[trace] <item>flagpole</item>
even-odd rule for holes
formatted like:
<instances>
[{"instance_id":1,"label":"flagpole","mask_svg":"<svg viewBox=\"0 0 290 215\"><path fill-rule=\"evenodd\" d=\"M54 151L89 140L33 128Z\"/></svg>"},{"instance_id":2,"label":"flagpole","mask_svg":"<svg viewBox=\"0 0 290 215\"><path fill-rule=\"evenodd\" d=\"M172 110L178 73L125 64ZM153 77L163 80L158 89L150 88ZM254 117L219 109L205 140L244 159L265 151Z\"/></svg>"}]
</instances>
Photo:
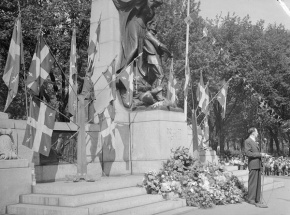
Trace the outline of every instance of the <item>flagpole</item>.
<instances>
[{"instance_id":1,"label":"flagpole","mask_svg":"<svg viewBox=\"0 0 290 215\"><path fill-rule=\"evenodd\" d=\"M22 32L22 28L19 30L21 30L20 35L21 33L21 39L20 43L21 41L20 47L21 47L20 50L20 55L21 55L22 55L22 57L20 56L21 59L20 60L20 64L22 58L23 59L23 71L24 69L23 74L24 81L25 93L25 100L26 108L26 112L27 120L29 116L28 103L27 86L25 82L26 78L26 70L24 56L23 50L23 43ZM18 0L19 16L20 22L21 24L21 12L20 1Z\"/></svg>"},{"instance_id":2,"label":"flagpole","mask_svg":"<svg viewBox=\"0 0 290 215\"><path fill-rule=\"evenodd\" d=\"M188 59L189 45L189 27L190 23L187 23L186 38L186 53L185 64L187 67L188 63ZM187 121L187 95L184 99L184 107L185 121ZM190 13L190 0L188 0L187 13L187 17L189 17ZM185 78L186 76L186 72L187 68L185 68Z\"/></svg>"}]
</instances>

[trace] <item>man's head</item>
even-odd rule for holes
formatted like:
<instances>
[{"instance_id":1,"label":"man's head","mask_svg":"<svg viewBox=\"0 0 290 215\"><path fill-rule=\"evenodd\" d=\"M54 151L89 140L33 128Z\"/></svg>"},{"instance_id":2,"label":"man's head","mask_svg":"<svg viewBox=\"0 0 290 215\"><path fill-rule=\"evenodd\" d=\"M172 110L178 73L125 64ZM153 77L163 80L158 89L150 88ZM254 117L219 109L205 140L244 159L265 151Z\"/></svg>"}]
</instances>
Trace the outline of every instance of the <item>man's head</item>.
<instances>
[{"instance_id":1,"label":"man's head","mask_svg":"<svg viewBox=\"0 0 290 215\"><path fill-rule=\"evenodd\" d=\"M258 134L258 132L256 128L254 127L250 128L248 131L248 135L253 137L257 138Z\"/></svg>"},{"instance_id":2,"label":"man's head","mask_svg":"<svg viewBox=\"0 0 290 215\"><path fill-rule=\"evenodd\" d=\"M152 20L147 23L147 27L148 31L151 31L155 33L156 34L157 33L156 29L157 25L157 22L154 20Z\"/></svg>"}]
</instances>

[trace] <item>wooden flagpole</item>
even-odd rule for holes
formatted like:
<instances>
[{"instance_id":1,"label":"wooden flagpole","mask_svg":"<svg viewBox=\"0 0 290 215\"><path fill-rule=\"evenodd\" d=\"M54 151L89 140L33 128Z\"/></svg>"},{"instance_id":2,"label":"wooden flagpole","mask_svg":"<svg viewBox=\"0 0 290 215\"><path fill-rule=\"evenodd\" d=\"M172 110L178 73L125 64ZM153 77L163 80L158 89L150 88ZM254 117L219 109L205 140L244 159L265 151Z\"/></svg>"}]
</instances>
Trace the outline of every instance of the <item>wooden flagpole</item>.
<instances>
[{"instance_id":1,"label":"wooden flagpole","mask_svg":"<svg viewBox=\"0 0 290 215\"><path fill-rule=\"evenodd\" d=\"M187 23L186 39L186 52L185 67L186 65L185 70L185 75L186 77L186 72L187 68L186 68L188 64L188 60L189 44L189 27L190 23ZM187 95L184 99L184 107L185 121L187 121ZM188 0L187 13L187 17L189 17L190 13L190 0Z\"/></svg>"}]
</instances>

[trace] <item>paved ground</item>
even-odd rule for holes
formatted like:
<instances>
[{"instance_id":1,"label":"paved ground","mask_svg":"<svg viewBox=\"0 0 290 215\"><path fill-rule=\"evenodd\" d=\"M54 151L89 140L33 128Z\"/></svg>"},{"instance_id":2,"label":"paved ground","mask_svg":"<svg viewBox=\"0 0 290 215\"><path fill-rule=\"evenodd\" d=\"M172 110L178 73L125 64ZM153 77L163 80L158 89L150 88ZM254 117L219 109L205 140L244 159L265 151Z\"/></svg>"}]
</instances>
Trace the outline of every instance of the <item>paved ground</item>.
<instances>
[{"instance_id":1,"label":"paved ground","mask_svg":"<svg viewBox=\"0 0 290 215\"><path fill-rule=\"evenodd\" d=\"M258 208L252 205L245 203L232 205L222 206L217 206L212 209L200 209L190 212L182 214L185 215L290 215L290 177L282 177L272 177L277 181L282 181L285 183L285 187L273 190L267 191L264 194L264 200L270 208L263 209L265 208Z\"/></svg>"}]
</instances>

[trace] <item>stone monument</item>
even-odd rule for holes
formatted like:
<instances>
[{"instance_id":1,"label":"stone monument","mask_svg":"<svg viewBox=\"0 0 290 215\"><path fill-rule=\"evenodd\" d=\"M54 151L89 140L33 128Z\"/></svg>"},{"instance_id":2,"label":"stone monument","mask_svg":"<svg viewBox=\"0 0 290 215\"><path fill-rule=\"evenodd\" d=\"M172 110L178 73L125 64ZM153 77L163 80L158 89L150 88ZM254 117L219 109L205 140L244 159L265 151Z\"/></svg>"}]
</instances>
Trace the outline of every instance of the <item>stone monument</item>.
<instances>
[{"instance_id":1,"label":"stone monument","mask_svg":"<svg viewBox=\"0 0 290 215\"><path fill-rule=\"evenodd\" d=\"M113 175L143 173L153 169L157 170L162 166L162 162L167 160L170 156L171 150L180 146L189 147L191 140L188 140L187 128L187 124L184 120L184 113L180 111L179 112L169 111L167 107L159 107L156 109L137 111L130 110L124 107L118 91L116 100L114 102L116 115L114 120L115 126L115 143L113 149L107 149L106 146L97 145L96 151L102 153L97 155L102 159L102 169L104 174L109 175ZM102 74L114 58L118 55L118 70L124 68L136 56L141 52L140 46L143 52L144 43L143 38L138 37L142 34L144 38L147 28L146 24L154 17L154 9L160 5L163 1L155 0L133 0L129 1L115 0L92 0L91 23L90 36L95 32L101 13L101 25L99 59L96 60L94 73L92 77L93 82L98 81L94 88L96 97L96 101L94 104L96 112L99 113L106 108L107 100L105 99L110 98L109 89L106 89L107 83L105 78ZM135 38L139 38L131 47L124 46L126 39L122 33L135 35ZM127 27L130 29L137 24L142 24L137 28L138 32L127 31L122 24L130 14L131 19ZM147 11L145 17L139 16L133 16L142 10ZM125 6L132 7L124 12L131 11L125 15L122 10ZM142 64L138 61L137 65L140 69ZM160 48L166 53L165 47ZM119 54L122 49L123 54ZM93 140L90 144L94 144Z\"/></svg>"}]
</instances>

